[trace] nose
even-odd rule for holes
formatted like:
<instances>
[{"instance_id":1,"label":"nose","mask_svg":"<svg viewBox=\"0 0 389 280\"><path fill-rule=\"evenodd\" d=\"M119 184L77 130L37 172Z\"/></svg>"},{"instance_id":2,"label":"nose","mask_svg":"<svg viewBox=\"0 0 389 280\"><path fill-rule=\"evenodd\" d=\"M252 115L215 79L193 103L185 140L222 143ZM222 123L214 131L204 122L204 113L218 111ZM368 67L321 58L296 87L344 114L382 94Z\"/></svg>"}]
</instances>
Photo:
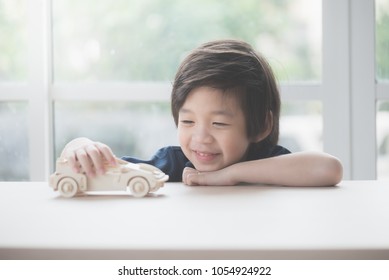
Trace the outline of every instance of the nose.
<instances>
[{"instance_id":1,"label":"nose","mask_svg":"<svg viewBox=\"0 0 389 280\"><path fill-rule=\"evenodd\" d=\"M201 144L208 144L213 142L213 137L209 130L209 128L203 125L197 125L192 136L193 140Z\"/></svg>"}]
</instances>

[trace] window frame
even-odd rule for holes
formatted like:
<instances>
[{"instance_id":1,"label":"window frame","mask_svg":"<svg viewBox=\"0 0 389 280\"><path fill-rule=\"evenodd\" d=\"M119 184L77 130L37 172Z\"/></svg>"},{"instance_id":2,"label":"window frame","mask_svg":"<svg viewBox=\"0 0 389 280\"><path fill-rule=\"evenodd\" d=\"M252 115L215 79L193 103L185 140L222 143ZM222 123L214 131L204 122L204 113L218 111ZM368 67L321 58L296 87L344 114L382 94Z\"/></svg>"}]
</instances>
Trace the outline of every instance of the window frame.
<instances>
[{"instance_id":1,"label":"window frame","mask_svg":"<svg viewBox=\"0 0 389 280\"><path fill-rule=\"evenodd\" d=\"M321 101L323 109L323 150L340 158L344 166L344 179L376 179L377 166L376 145L376 102L389 100L389 83L381 82L377 83L375 76L375 1L367 0L356 1L344 0L322 0L323 37L322 42L322 83L280 83L282 101ZM171 84L167 82L155 83L125 83L53 83L52 34L51 0L42 0L38 1L27 1L28 17L28 80L24 83L0 83L0 101L27 101L29 110L29 155L30 163L29 172L31 181L46 181L53 168L54 143L53 110L53 103L62 100L71 100L94 101L98 100L115 101L168 101L170 97ZM136 95L128 95L130 91L141 93ZM94 92L89 96L84 92Z\"/></svg>"}]
</instances>

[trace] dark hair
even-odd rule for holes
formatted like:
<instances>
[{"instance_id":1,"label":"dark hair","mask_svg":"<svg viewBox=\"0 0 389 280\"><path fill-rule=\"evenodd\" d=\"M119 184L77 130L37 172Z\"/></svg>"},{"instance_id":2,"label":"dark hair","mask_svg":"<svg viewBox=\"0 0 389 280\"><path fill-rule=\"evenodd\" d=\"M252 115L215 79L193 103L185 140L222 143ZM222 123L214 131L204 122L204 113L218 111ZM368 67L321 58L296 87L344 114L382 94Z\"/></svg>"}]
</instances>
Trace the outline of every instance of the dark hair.
<instances>
[{"instance_id":1,"label":"dark hair","mask_svg":"<svg viewBox=\"0 0 389 280\"><path fill-rule=\"evenodd\" d=\"M207 86L219 89L227 93L234 93L240 102L241 108L245 115L247 135L249 139L253 139L271 128L269 135L254 146L260 149L263 145L270 146L275 146L278 141L279 130L280 98L274 75L268 62L248 44L242 41L234 40L221 40L207 43L195 49L184 59L179 68L174 80L171 98L171 106L172 112L176 125L178 124L178 114L186 99L190 92L194 89L203 86Z\"/></svg>"}]
</instances>

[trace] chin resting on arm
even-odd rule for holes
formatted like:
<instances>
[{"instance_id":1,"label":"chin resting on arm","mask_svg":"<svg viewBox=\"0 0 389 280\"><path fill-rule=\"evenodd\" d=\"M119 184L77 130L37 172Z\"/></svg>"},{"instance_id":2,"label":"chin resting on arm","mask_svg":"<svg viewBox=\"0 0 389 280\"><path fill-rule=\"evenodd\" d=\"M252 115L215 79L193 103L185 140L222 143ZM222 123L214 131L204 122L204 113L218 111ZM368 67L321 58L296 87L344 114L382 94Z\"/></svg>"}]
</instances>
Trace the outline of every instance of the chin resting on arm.
<instances>
[{"instance_id":1,"label":"chin resting on arm","mask_svg":"<svg viewBox=\"0 0 389 280\"><path fill-rule=\"evenodd\" d=\"M209 172L199 172L191 168L186 168L183 173L183 182L188 185L235 185L239 183L254 183L278 185L291 186L332 186L338 184L342 179L343 170L342 165L338 159L325 153L300 152L264 159L237 163L220 170Z\"/></svg>"}]
</instances>

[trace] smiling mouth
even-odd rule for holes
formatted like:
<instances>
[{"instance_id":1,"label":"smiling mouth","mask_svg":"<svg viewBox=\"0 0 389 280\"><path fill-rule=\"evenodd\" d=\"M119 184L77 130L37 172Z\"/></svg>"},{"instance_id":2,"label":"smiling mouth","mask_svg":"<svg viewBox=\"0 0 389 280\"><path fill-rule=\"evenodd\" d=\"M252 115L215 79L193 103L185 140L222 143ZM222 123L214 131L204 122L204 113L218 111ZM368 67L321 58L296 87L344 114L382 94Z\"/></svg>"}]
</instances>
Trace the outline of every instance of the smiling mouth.
<instances>
[{"instance_id":1,"label":"smiling mouth","mask_svg":"<svg viewBox=\"0 0 389 280\"><path fill-rule=\"evenodd\" d=\"M194 150L193 152L195 153L197 159L201 161L210 161L214 160L217 155L220 155L216 153L211 153L198 151Z\"/></svg>"}]
</instances>

